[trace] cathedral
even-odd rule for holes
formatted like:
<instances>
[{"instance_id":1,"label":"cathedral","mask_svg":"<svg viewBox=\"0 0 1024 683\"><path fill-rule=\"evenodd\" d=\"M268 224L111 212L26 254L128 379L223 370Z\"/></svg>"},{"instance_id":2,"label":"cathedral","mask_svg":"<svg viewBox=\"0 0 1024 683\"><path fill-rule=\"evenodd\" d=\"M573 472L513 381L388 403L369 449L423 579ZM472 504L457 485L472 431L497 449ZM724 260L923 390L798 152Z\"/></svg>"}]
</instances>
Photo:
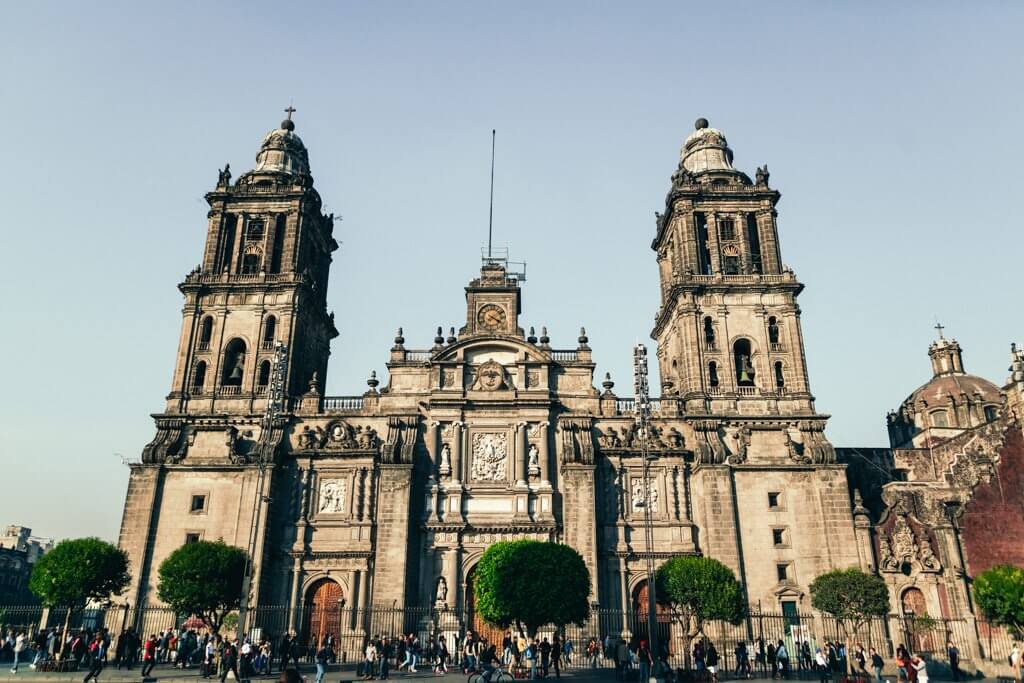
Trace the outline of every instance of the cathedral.
<instances>
[{"instance_id":1,"label":"cathedral","mask_svg":"<svg viewBox=\"0 0 1024 683\"><path fill-rule=\"evenodd\" d=\"M798 298L804 286L783 262L776 207L780 197L763 166L751 177L736 167L724 134L701 118L685 141L650 243L660 278L652 337L658 358L660 395L651 400L651 426L643 436L634 421L634 400L597 376L586 331L560 345L522 322L524 279L505 258L486 258L465 286L466 321L423 348L411 348L400 328L386 356L387 376L371 375L362 395L324 396L331 340L339 334L325 297L335 241L333 216L324 214L305 146L290 116L263 138L254 167L234 180L226 167L208 195L208 230L201 263L178 285L184 299L180 341L167 404L155 418L156 433L131 471L119 543L130 555L133 582L123 598L137 606L156 605L157 567L174 550L188 541L220 539L248 550L253 558L246 607L340 605L338 629L364 633L367 608L444 607L473 621L473 568L490 543L525 538L568 544L581 554L590 573L593 606L629 614L645 603L645 563L691 553L716 558L733 569L753 606L793 615L810 611L809 584L819 573L852 566L886 577L894 609L974 621L969 576L1003 560L1024 564L1020 543L1024 444L1017 418L1024 385L1024 355L1013 350L1011 378L1003 388L965 372L960 346L941 334L929 350L933 377L888 416L891 449L834 448L809 384ZM652 517L653 545L645 540L645 512ZM294 616L287 627L300 632L311 627ZM642 477L645 452L650 454L650 478Z\"/></svg>"}]
</instances>

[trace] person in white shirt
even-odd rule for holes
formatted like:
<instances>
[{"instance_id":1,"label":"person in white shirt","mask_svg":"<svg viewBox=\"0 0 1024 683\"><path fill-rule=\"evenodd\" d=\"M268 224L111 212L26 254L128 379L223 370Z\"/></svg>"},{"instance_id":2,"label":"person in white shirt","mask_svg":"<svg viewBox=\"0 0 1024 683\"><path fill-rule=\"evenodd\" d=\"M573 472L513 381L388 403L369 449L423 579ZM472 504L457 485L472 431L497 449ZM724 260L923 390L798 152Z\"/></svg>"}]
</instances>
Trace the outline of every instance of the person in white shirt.
<instances>
[{"instance_id":1,"label":"person in white shirt","mask_svg":"<svg viewBox=\"0 0 1024 683\"><path fill-rule=\"evenodd\" d=\"M927 662L915 654L911 660L911 665L917 672L917 683L929 683L929 679L927 669Z\"/></svg>"},{"instance_id":2,"label":"person in white shirt","mask_svg":"<svg viewBox=\"0 0 1024 683\"><path fill-rule=\"evenodd\" d=\"M25 632L21 632L17 636L14 642L13 649L13 666L10 673L17 674L18 670L20 656L27 646L27 640Z\"/></svg>"},{"instance_id":3,"label":"person in white shirt","mask_svg":"<svg viewBox=\"0 0 1024 683\"><path fill-rule=\"evenodd\" d=\"M821 683L825 683L829 680L830 674L830 666L827 658L820 648L817 648L815 656L815 664L820 677Z\"/></svg>"},{"instance_id":4,"label":"person in white shirt","mask_svg":"<svg viewBox=\"0 0 1024 683\"><path fill-rule=\"evenodd\" d=\"M1017 643L1014 643L1010 656L1010 663L1014 676L1017 681L1021 681L1021 668L1022 662L1021 651Z\"/></svg>"}]
</instances>

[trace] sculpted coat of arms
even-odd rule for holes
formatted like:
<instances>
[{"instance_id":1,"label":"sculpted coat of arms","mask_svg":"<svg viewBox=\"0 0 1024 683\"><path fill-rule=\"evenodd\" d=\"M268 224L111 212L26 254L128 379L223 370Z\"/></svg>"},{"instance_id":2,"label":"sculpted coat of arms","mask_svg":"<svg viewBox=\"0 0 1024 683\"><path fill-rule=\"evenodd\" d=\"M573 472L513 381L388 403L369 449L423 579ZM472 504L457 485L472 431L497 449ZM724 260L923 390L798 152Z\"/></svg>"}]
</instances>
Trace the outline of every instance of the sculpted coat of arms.
<instances>
[{"instance_id":1,"label":"sculpted coat of arms","mask_svg":"<svg viewBox=\"0 0 1024 683\"><path fill-rule=\"evenodd\" d=\"M507 435L503 433L475 433L473 437L473 449L472 478L477 481L503 481L507 478L506 465L508 454Z\"/></svg>"},{"instance_id":2,"label":"sculpted coat of arms","mask_svg":"<svg viewBox=\"0 0 1024 683\"><path fill-rule=\"evenodd\" d=\"M507 386L504 368L501 364L493 360L489 360L479 366L476 372L476 380L472 388L473 390L494 391L508 388Z\"/></svg>"}]
</instances>

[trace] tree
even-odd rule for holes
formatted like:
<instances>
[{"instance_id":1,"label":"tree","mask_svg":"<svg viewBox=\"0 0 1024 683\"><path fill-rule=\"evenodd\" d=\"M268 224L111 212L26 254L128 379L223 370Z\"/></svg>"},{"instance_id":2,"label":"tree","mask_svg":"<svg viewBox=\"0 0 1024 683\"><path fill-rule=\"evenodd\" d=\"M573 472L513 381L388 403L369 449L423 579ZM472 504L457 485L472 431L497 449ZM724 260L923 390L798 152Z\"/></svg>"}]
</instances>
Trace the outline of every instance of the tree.
<instances>
[{"instance_id":1,"label":"tree","mask_svg":"<svg viewBox=\"0 0 1024 683\"><path fill-rule=\"evenodd\" d=\"M84 608L88 600L107 600L113 594L120 593L130 582L127 554L119 548L98 538L91 537L61 541L35 563L29 582L29 590L39 597L47 608L63 607L67 609L63 633L67 633L73 611Z\"/></svg>"},{"instance_id":2,"label":"tree","mask_svg":"<svg viewBox=\"0 0 1024 683\"><path fill-rule=\"evenodd\" d=\"M533 636L541 626L550 623L560 627L570 623L582 624L589 617L590 574L580 554L567 545L528 540L497 542L487 549L475 569L473 583L477 612L488 623L506 628L514 624L520 633Z\"/></svg>"},{"instance_id":3,"label":"tree","mask_svg":"<svg viewBox=\"0 0 1024 683\"><path fill-rule=\"evenodd\" d=\"M241 549L225 544L221 539L215 542L199 541L183 545L168 556L159 567L158 597L180 615L196 616L202 619L214 633L219 632L227 614L240 606L247 553Z\"/></svg>"},{"instance_id":4,"label":"tree","mask_svg":"<svg viewBox=\"0 0 1024 683\"><path fill-rule=\"evenodd\" d=\"M810 586L813 607L821 612L831 615L836 621L843 633L846 644L846 652L850 653L850 638L871 619L885 617L889 612L890 607L888 590L884 581L881 577L852 568L838 569L827 572L814 579ZM851 658L847 656L848 667Z\"/></svg>"},{"instance_id":5,"label":"tree","mask_svg":"<svg viewBox=\"0 0 1024 683\"><path fill-rule=\"evenodd\" d=\"M991 623L1007 627L1019 634L1024 633L1024 569L1010 565L997 565L977 575L973 581L975 599L985 618Z\"/></svg>"},{"instance_id":6,"label":"tree","mask_svg":"<svg viewBox=\"0 0 1024 683\"><path fill-rule=\"evenodd\" d=\"M745 602L742 588L733 571L720 562L711 558L691 556L679 556L670 559L656 571L656 600L671 610L672 618L679 626L684 645L684 655L689 662L690 644L695 637L703 633L704 622L708 620L724 620L738 625L744 617Z\"/></svg>"}]
</instances>

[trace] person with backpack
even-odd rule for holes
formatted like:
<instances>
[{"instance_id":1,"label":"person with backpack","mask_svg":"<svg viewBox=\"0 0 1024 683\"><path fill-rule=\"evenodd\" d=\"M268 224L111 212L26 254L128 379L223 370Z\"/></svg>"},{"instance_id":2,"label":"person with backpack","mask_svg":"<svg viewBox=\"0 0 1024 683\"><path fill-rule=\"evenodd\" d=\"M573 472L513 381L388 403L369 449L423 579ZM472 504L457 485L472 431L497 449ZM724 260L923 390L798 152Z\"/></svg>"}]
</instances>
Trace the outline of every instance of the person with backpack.
<instances>
[{"instance_id":1,"label":"person with backpack","mask_svg":"<svg viewBox=\"0 0 1024 683\"><path fill-rule=\"evenodd\" d=\"M98 683L98 677L104 666L106 656L107 646L101 633L97 633L93 641L88 647L88 652L91 658L90 668L83 679L83 683L87 683L91 680Z\"/></svg>"}]
</instances>

